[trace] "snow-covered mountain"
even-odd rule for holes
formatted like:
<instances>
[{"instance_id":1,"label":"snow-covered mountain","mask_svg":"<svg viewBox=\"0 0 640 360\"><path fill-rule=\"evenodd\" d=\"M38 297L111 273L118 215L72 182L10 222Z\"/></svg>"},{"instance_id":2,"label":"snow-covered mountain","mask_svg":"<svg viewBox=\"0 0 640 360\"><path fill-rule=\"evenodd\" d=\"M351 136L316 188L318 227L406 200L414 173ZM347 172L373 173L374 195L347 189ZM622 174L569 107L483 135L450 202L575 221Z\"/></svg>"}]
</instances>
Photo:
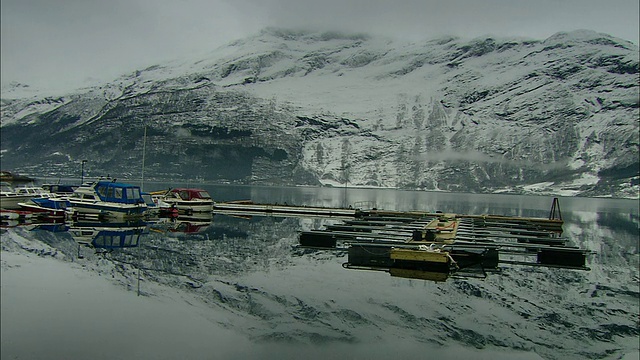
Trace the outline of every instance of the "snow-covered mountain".
<instances>
[{"instance_id":1,"label":"snow-covered mountain","mask_svg":"<svg viewBox=\"0 0 640 360\"><path fill-rule=\"evenodd\" d=\"M595 196L639 197L639 52L636 44L591 31L559 33L545 40L482 38L470 40L448 37L410 43L355 34L305 32L270 28L253 37L238 40L200 59L153 66L108 83L61 96L17 96L23 85L2 91L2 169L51 176L67 176L79 173L79 161L86 158L89 174L139 178L145 148L145 178L289 184L369 186L452 191L534 193Z\"/></svg>"}]
</instances>

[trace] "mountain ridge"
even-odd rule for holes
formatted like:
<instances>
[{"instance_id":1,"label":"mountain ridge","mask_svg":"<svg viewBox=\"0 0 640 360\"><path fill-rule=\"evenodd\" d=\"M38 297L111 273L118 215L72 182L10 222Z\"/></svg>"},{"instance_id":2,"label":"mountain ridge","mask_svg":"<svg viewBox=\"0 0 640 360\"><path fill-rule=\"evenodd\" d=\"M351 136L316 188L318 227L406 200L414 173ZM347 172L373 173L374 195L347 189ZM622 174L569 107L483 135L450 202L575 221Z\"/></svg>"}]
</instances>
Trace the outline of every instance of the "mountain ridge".
<instances>
[{"instance_id":1,"label":"mountain ridge","mask_svg":"<svg viewBox=\"0 0 640 360\"><path fill-rule=\"evenodd\" d=\"M89 151L84 153L60 144L55 151L34 153L31 167L15 169L30 173L38 157L55 164L51 153L57 152L72 160L91 156L95 171L125 172L125 176L135 176L137 170L128 170L114 163L119 156L103 156L98 150L107 148L104 139L115 142L116 153L141 158L141 128L150 128L149 147L157 156L145 174L206 178L215 181L296 185L367 186L452 191L533 193L589 196L638 197L638 52L635 44L590 31L561 32L544 40L483 38L468 40L446 37L411 43L373 37L363 34L321 33L269 28L256 36L234 41L206 59L154 66L123 76L114 82L60 97L2 100L2 161L20 167L12 160L24 146L10 139L22 129L48 129L62 138L71 133ZM83 128L93 124L103 131L130 126L133 131L107 136L97 143Z\"/></svg>"}]
</instances>

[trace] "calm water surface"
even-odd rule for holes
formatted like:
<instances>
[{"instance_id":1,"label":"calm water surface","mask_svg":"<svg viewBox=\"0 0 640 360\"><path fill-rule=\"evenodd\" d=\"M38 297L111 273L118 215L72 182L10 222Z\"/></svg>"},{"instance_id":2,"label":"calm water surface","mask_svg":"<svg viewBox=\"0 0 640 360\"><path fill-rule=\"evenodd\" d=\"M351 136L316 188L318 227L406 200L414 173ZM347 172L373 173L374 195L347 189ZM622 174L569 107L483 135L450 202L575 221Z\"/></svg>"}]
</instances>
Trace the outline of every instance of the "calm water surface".
<instances>
[{"instance_id":1,"label":"calm water surface","mask_svg":"<svg viewBox=\"0 0 640 360\"><path fill-rule=\"evenodd\" d=\"M69 224L57 227L6 225L2 230L1 359L223 359L236 358L259 359L385 359L389 358L490 359L637 359L639 338L639 217L637 200L560 198L565 234L576 246L593 251L588 260L589 271L521 266L501 266L501 272L482 278L451 277L443 282L391 277L389 273L343 269L348 256L344 250L323 251L297 247L299 231L319 229L340 219L260 216L237 217L220 214L188 221L149 223L116 230L126 239L122 247L98 247L85 245L92 241L91 224ZM287 188L197 185L210 191L216 201L251 199L255 202L339 207L364 201L386 210L417 210L541 217L549 216L552 198L533 196L456 194L387 190L323 188ZM162 189L166 184L146 184L147 190Z\"/></svg>"}]
</instances>

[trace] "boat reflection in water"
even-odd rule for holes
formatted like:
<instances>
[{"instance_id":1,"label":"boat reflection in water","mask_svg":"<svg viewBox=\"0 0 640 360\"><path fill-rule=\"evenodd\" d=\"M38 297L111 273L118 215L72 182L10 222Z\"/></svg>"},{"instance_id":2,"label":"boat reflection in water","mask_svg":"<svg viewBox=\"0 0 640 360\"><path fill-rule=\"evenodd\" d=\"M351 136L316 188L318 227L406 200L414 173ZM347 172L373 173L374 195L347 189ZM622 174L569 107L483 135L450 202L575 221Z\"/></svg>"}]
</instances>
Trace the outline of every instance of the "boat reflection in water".
<instances>
[{"instance_id":1,"label":"boat reflection in water","mask_svg":"<svg viewBox=\"0 0 640 360\"><path fill-rule=\"evenodd\" d=\"M77 243L98 249L108 250L107 251L119 248L130 248L140 246L140 239L142 235L148 233L146 222L139 222L72 222L68 228L68 232Z\"/></svg>"},{"instance_id":2,"label":"boat reflection in water","mask_svg":"<svg viewBox=\"0 0 640 360\"><path fill-rule=\"evenodd\" d=\"M160 218L151 225L151 229L156 232L165 233L171 236L189 235L202 234L210 227L213 221L213 213L209 212L203 212L199 213L195 213L188 215L180 215L176 217L164 217Z\"/></svg>"},{"instance_id":3,"label":"boat reflection in water","mask_svg":"<svg viewBox=\"0 0 640 360\"><path fill-rule=\"evenodd\" d=\"M54 233L63 233L67 232L69 228L68 224L64 222L58 223L48 223L44 222L46 223L39 223L33 224L33 229L31 229L35 231L40 230L42 230Z\"/></svg>"}]
</instances>

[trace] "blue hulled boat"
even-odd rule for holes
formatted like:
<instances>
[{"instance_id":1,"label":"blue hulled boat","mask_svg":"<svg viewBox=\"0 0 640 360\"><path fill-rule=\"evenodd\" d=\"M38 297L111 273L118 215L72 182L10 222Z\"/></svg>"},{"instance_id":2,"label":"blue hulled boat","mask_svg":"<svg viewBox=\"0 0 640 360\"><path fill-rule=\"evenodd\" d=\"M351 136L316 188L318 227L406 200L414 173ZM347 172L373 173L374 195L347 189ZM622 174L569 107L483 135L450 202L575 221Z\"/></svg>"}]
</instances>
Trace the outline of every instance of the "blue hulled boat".
<instances>
[{"instance_id":1,"label":"blue hulled boat","mask_svg":"<svg viewBox=\"0 0 640 360\"><path fill-rule=\"evenodd\" d=\"M26 202L18 204L22 209L28 211L40 214L39 217L43 220L49 220L54 221L58 220L63 221L66 217L66 213L69 203L66 198L53 196L49 197L33 198Z\"/></svg>"},{"instance_id":2,"label":"blue hulled boat","mask_svg":"<svg viewBox=\"0 0 640 360\"><path fill-rule=\"evenodd\" d=\"M71 208L74 214L95 214L113 217L129 217L142 216L147 209L147 205L142 197L140 187L134 185L105 180L101 180L93 183L86 183L76 189L68 199Z\"/></svg>"}]
</instances>

